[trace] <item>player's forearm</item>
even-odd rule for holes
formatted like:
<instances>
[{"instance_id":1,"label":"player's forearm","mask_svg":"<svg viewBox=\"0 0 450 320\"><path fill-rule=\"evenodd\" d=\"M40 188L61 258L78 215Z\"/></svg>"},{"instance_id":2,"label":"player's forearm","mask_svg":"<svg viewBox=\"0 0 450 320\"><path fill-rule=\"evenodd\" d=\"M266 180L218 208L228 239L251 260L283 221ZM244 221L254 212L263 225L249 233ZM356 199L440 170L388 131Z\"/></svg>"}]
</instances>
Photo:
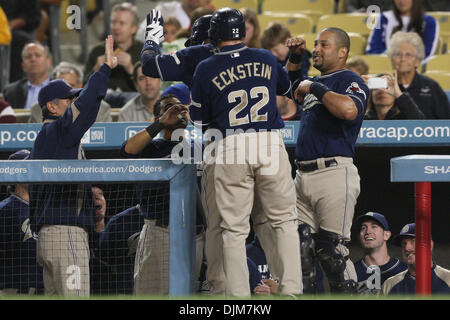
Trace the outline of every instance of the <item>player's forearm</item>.
<instances>
[{"instance_id":1,"label":"player's forearm","mask_svg":"<svg viewBox=\"0 0 450 320\"><path fill-rule=\"evenodd\" d=\"M160 75L158 71L157 60L156 62L157 57L161 52L158 45L152 41L147 41L145 44L143 49L141 53L141 59L142 71L145 76L156 78L160 78Z\"/></svg>"},{"instance_id":2,"label":"player's forearm","mask_svg":"<svg viewBox=\"0 0 450 320\"><path fill-rule=\"evenodd\" d=\"M336 117L343 120L354 120L358 114L358 110L353 100L349 97L345 95L338 94L332 91L329 91L324 94L322 98L322 102L327 109L331 113Z\"/></svg>"},{"instance_id":3,"label":"player's forearm","mask_svg":"<svg viewBox=\"0 0 450 320\"><path fill-rule=\"evenodd\" d=\"M136 155L140 154L144 149L152 140L153 139L148 133L146 130L142 130L127 141L124 147L124 150L127 154Z\"/></svg>"}]
</instances>

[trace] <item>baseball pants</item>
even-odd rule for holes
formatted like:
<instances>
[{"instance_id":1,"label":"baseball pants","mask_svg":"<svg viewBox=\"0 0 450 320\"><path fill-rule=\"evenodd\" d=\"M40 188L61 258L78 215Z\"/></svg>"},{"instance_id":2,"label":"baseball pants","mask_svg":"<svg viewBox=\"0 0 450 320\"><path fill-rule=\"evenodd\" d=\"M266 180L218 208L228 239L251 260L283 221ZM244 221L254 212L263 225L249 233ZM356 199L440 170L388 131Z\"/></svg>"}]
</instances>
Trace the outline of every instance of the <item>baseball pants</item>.
<instances>
[{"instance_id":1,"label":"baseball pants","mask_svg":"<svg viewBox=\"0 0 450 320\"><path fill-rule=\"evenodd\" d=\"M89 249L88 234L84 229L76 226L54 225L46 225L39 230L37 244L37 260L39 264L43 266L43 276L45 291L45 295L81 296L86 297L90 295L89 265L90 253Z\"/></svg>"},{"instance_id":2,"label":"baseball pants","mask_svg":"<svg viewBox=\"0 0 450 320\"><path fill-rule=\"evenodd\" d=\"M295 207L295 192L291 174L291 167L280 132L271 132L255 132L229 136L217 143L215 163L205 164L202 180L204 196L203 202L206 213L207 224L206 239L206 254L208 266L207 277L213 289L212 294L223 293L229 295L245 297L250 295L248 268L246 258L245 242L250 230L249 220L251 215L255 223L255 231L265 251L270 269L280 279L279 293L284 294L300 294L302 290L299 245ZM261 232L269 226L272 232ZM228 159L234 159L234 164L229 164ZM255 199L257 207L252 211ZM243 158L243 163L237 161Z\"/></svg>"},{"instance_id":3,"label":"baseball pants","mask_svg":"<svg viewBox=\"0 0 450 320\"><path fill-rule=\"evenodd\" d=\"M357 168L353 163L352 158L342 157L334 157L338 164L332 167L325 167L325 161L334 158L323 158L317 159L318 170L308 172L296 171L295 186L297 194L297 208L300 222L308 224L311 228L312 233L317 233L320 228L339 235L346 241L350 241L351 233L351 229L355 206L360 190L360 179ZM344 275L346 280L352 279L356 281L357 277L353 262L348 258L346 270ZM339 244L335 250L344 257L348 256L349 252L347 247ZM314 161L301 162L306 164Z\"/></svg>"},{"instance_id":4,"label":"baseball pants","mask_svg":"<svg viewBox=\"0 0 450 320\"><path fill-rule=\"evenodd\" d=\"M169 228L156 226L156 220L144 219L144 225L139 238L135 260L134 272L135 294L140 295L151 295L156 294L161 295L165 295L169 294L169 249L170 245ZM196 236L195 240L196 250L196 262L195 271L197 280L199 277L203 254L203 249L205 241L203 232Z\"/></svg>"}]
</instances>

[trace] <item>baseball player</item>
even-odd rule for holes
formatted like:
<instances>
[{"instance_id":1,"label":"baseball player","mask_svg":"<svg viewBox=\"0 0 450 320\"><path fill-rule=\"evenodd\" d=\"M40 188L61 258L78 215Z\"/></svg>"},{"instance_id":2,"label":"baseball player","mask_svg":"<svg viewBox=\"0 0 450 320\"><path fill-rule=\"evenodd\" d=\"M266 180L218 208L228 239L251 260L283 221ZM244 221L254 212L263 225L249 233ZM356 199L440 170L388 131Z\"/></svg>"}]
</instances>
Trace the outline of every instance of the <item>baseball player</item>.
<instances>
[{"instance_id":1,"label":"baseball player","mask_svg":"<svg viewBox=\"0 0 450 320\"><path fill-rule=\"evenodd\" d=\"M88 242L88 233L93 230L95 214L91 185L61 184L40 184L30 186L30 213L31 229L38 233L37 252L37 259L44 269L44 278L45 294L89 296L89 260L90 254ZM51 81L41 89L38 98L39 103L43 110L44 123L36 139L29 159L84 159L84 153L81 147L81 139L85 133L95 121L99 110L101 99L105 96L108 86L111 69L117 65L117 59L113 54L113 37L109 35L105 41L105 62L98 71L91 75L87 83L83 89L79 90L72 89L67 83L60 79Z\"/></svg>"},{"instance_id":2,"label":"baseball player","mask_svg":"<svg viewBox=\"0 0 450 320\"><path fill-rule=\"evenodd\" d=\"M384 215L376 212L369 212L358 217L355 221L358 227L360 243L364 250L364 256L354 264L357 275L358 285L358 293L363 294L377 294L380 290L382 285L386 279L407 269L407 267L405 263L395 258L389 256L387 246L387 242L391 236L389 225Z\"/></svg>"},{"instance_id":3,"label":"baseball player","mask_svg":"<svg viewBox=\"0 0 450 320\"><path fill-rule=\"evenodd\" d=\"M320 76L305 80L300 76L294 85L296 98L302 106L301 125L297 141L295 161L297 168L295 182L297 197L297 209L300 221L299 230L301 242L304 292L314 293L315 289L314 261L317 256L328 279L331 293L351 293L356 291L356 274L353 264L348 258L349 251L346 245L350 240L351 227L355 204L360 191L360 180L357 169L353 162L356 141L365 113L369 91L361 77L351 71L344 69L350 47L350 41L346 32L338 28L326 28L319 33L315 41L313 53L313 66L321 72ZM286 45L290 48L291 53L286 67L291 76L300 69L301 54L305 48L305 40L300 37L287 39Z\"/></svg>"},{"instance_id":4,"label":"baseball player","mask_svg":"<svg viewBox=\"0 0 450 320\"><path fill-rule=\"evenodd\" d=\"M406 225L401 229L400 233L393 238L394 245L401 246L402 259L407 263L407 270L387 279L383 284L381 288L381 293L384 295L397 294L416 294L416 286L415 279L416 275L415 244L415 223L411 223ZM438 265L432 261L431 278L431 294L450 294L450 270L445 269ZM433 248L434 244L431 239L431 251Z\"/></svg>"},{"instance_id":5,"label":"baseball player","mask_svg":"<svg viewBox=\"0 0 450 320\"><path fill-rule=\"evenodd\" d=\"M197 66L191 86L192 104L190 108L190 115L195 124L206 128L205 136L212 132L220 133L212 145L215 153L215 158L205 165L202 183L203 203L207 211L206 255L208 266L208 279L215 291L236 296L250 296L246 263L245 241L249 231L249 219L256 195L265 201L259 203L262 207L252 217L255 223L255 231L265 250L271 270L280 278L280 294L300 294L302 290L294 191L289 161L283 140L278 130L284 126L276 105L276 94L287 94L290 90L290 83L286 72L268 51L244 47L242 41L245 36L245 22L241 12L230 8L223 8L214 12L210 22L209 36L212 43L218 48L218 52ZM261 220L268 220L273 233L263 233L258 225ZM211 264L223 265L223 275L211 274L210 269ZM221 160L242 158L246 164L225 163ZM270 149L270 156L262 161L262 153ZM258 149L248 151L245 144ZM241 130L229 136L227 130L231 131ZM250 159L250 154L257 154L257 159ZM214 268L213 272L221 272L219 268ZM253 132L243 132L249 129Z\"/></svg>"},{"instance_id":6,"label":"baseball player","mask_svg":"<svg viewBox=\"0 0 450 320\"><path fill-rule=\"evenodd\" d=\"M104 230L101 234L99 247L95 254L97 258L96 262L100 271L99 278L100 280L93 292L100 294L132 294L134 289L134 263L137 245L140 233L144 224L143 214L139 204L135 206L113 216L108 222Z\"/></svg>"},{"instance_id":7,"label":"baseball player","mask_svg":"<svg viewBox=\"0 0 450 320\"><path fill-rule=\"evenodd\" d=\"M44 288L43 283L42 267L36 262L36 245L37 235L31 231L30 227L29 212L29 200L28 185L23 184L8 186L9 197L0 202L0 294L29 294L42 293ZM9 156L8 160L26 160L29 156L30 152L27 150L20 150Z\"/></svg>"},{"instance_id":8,"label":"baseball player","mask_svg":"<svg viewBox=\"0 0 450 320\"><path fill-rule=\"evenodd\" d=\"M256 235L253 241L246 245L246 251L247 257L253 261L257 265L258 271L261 275L262 281L272 287L276 285L278 288L278 284L274 281L267 264L266 256ZM323 274L322 270L317 261L315 264L315 269L317 288L316 293L325 293Z\"/></svg>"},{"instance_id":9,"label":"baseball player","mask_svg":"<svg viewBox=\"0 0 450 320\"><path fill-rule=\"evenodd\" d=\"M140 235L135 262L135 294L168 294L169 287L168 276L168 264L161 261L168 261L169 245L169 232L168 228L169 220L169 185L160 183L137 185L138 199L141 199L141 208L145 222ZM125 158L164 158L171 157L173 149L180 141L171 141L173 130L186 128L189 118L187 107L181 103L175 95L168 94L161 97L154 105L155 122L123 143L121 150L121 156ZM196 267L197 279L200 272L201 262L203 255L204 231L203 222L204 218L201 206L197 206ZM162 137L154 139L161 132ZM149 281L154 282L150 287Z\"/></svg>"},{"instance_id":10,"label":"baseball player","mask_svg":"<svg viewBox=\"0 0 450 320\"><path fill-rule=\"evenodd\" d=\"M191 37L185 43L188 47L171 54L161 54L160 43L164 40L163 29L163 18L160 11L153 9L147 16L147 24L145 42L141 55L142 72L147 76L155 78L159 78L163 81L182 81L191 88L192 83L192 79L195 69L199 62L211 56L216 50L214 46L208 43L208 34L210 15L206 15L196 20L193 25Z\"/></svg>"}]
</instances>

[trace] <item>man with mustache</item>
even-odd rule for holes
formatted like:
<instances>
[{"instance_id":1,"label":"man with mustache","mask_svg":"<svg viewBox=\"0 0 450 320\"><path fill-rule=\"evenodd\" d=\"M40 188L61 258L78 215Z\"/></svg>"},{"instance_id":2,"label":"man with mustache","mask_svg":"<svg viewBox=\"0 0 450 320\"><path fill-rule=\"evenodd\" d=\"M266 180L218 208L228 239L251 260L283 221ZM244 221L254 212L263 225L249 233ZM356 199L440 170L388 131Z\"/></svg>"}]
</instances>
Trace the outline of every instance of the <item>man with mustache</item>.
<instances>
[{"instance_id":1,"label":"man with mustache","mask_svg":"<svg viewBox=\"0 0 450 320\"><path fill-rule=\"evenodd\" d=\"M300 37L290 38L285 42L290 49L290 55L286 68L289 72L297 101L301 106L301 125L297 141L295 162L297 167L295 182L297 197L297 208L300 222L298 230L300 234L303 284L305 293L316 293L314 265L317 256L328 279L331 293L355 293L357 277L353 263L348 259L349 251L346 245L349 241L355 204L360 191L360 180L357 168L353 163L356 141L366 109L369 90L361 77L355 73L345 68L350 48L350 40L346 32L338 28L326 28L317 35L313 51L313 66L320 71L322 75L309 79L303 79L301 72L301 55L306 48L306 41Z\"/></svg>"},{"instance_id":2,"label":"man with mustache","mask_svg":"<svg viewBox=\"0 0 450 320\"><path fill-rule=\"evenodd\" d=\"M386 280L382 286L381 291L382 295L397 294L416 294L416 266L415 243L415 223L411 223L404 226L398 235L394 237L394 245L401 246L402 258L407 265L408 269ZM450 294L450 270L445 269L438 265L432 261L431 280L431 294ZM431 239L431 251L433 248L434 244Z\"/></svg>"}]
</instances>

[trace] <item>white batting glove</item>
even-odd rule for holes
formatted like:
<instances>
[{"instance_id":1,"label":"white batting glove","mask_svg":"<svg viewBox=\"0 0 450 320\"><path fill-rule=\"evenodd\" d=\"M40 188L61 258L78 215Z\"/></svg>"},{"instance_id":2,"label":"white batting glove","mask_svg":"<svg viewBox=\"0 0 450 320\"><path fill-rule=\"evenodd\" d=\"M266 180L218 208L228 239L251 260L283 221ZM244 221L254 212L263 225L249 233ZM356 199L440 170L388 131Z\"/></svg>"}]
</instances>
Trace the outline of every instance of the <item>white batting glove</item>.
<instances>
[{"instance_id":1,"label":"white batting glove","mask_svg":"<svg viewBox=\"0 0 450 320\"><path fill-rule=\"evenodd\" d=\"M163 40L164 42L164 34L163 27L164 21L160 11L158 10L152 9L152 10L147 16L147 23L145 37L145 41L151 40L159 45Z\"/></svg>"}]
</instances>

